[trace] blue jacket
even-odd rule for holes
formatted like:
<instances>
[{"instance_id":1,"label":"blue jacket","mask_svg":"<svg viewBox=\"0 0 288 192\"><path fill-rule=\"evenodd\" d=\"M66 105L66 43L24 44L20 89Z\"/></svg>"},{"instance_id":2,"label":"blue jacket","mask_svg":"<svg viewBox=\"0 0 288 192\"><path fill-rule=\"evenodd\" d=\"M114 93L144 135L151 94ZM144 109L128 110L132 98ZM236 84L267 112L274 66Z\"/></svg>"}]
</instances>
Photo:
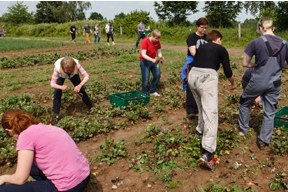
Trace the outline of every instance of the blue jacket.
<instances>
[{"instance_id":1,"label":"blue jacket","mask_svg":"<svg viewBox=\"0 0 288 192\"><path fill-rule=\"evenodd\" d=\"M186 74L186 70L188 66L188 64L192 63L194 61L194 57L192 56L187 56L184 66L182 70L181 76L182 82L182 87L183 91L186 91L187 84L186 81L187 76Z\"/></svg>"}]
</instances>

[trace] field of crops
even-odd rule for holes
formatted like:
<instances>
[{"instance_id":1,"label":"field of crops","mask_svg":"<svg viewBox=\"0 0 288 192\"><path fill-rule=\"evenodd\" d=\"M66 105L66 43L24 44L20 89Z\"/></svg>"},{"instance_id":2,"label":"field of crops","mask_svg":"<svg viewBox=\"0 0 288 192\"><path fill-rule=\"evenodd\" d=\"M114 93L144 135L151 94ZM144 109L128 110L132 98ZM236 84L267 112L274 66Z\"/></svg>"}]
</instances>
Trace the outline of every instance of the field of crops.
<instances>
[{"instance_id":1,"label":"field of crops","mask_svg":"<svg viewBox=\"0 0 288 192\"><path fill-rule=\"evenodd\" d=\"M216 155L220 161L217 169L213 172L199 168L198 161L200 154L200 142L194 136L197 120L187 120L183 104L186 97L182 91L180 74L185 60L186 50L185 46L162 44L165 61L161 66L162 73L159 88L160 97L151 97L150 102L147 106L131 105L125 108L112 107L109 102L109 95L116 92L137 90L141 90L140 70L138 58L138 51L134 48L134 42L120 41L114 46L108 46L103 43L99 45L90 44L72 43L67 41L63 43L52 42L49 46L44 41L44 46L23 48L23 50L7 49L0 51L0 114L10 108L20 108L36 116L39 121L46 123L51 117L53 91L49 86L53 68L53 62L61 56L69 55L78 58L91 77L85 88L95 107L89 112L82 101L72 93L72 85L69 81L65 82L70 88L62 94L61 118L57 125L66 130L77 143L83 153L90 162L93 178L86 192L101 191L105 192L113 190L122 192L133 191L137 192L144 191L156 192L163 191L183 191L187 192L206 191L283 191L288 189L288 168L287 164L288 150L288 132L283 129L275 129L270 147L265 150L259 150L256 145L256 136L262 121L262 109L256 106L252 107L251 128L246 137L237 136L238 101L242 90L240 81L244 70L241 65L243 48L228 48L234 75L238 85L236 90L229 90L229 82L225 77L222 69L219 70L219 126ZM8 138L4 131L0 129L0 173L12 172L16 160L15 143L12 138ZM283 72L283 90L278 109L287 104L288 79L287 70Z\"/></svg>"}]
</instances>

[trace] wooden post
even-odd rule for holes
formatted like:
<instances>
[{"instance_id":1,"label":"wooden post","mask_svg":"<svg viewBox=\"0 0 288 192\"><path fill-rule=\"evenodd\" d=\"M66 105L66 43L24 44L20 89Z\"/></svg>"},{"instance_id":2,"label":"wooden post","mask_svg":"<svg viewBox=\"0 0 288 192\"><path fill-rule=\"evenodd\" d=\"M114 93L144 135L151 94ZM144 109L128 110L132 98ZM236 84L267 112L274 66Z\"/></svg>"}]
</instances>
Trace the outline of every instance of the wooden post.
<instances>
[{"instance_id":1,"label":"wooden post","mask_svg":"<svg viewBox=\"0 0 288 192\"><path fill-rule=\"evenodd\" d=\"M241 39L241 23L239 21L238 26L238 39Z\"/></svg>"},{"instance_id":2,"label":"wooden post","mask_svg":"<svg viewBox=\"0 0 288 192\"><path fill-rule=\"evenodd\" d=\"M120 25L120 33L121 37L123 33L122 31L122 27Z\"/></svg>"}]
</instances>

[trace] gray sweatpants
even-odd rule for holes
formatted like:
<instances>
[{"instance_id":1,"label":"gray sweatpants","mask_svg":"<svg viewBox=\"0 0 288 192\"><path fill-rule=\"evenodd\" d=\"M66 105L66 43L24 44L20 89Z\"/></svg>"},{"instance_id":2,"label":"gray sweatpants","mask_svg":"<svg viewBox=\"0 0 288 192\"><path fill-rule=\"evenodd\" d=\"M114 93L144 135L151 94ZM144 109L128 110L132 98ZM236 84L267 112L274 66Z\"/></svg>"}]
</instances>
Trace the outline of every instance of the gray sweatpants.
<instances>
[{"instance_id":1,"label":"gray sweatpants","mask_svg":"<svg viewBox=\"0 0 288 192\"><path fill-rule=\"evenodd\" d=\"M202 143L202 148L212 153L216 150L217 141L218 119L218 73L213 69L202 68L192 67L192 68L189 74L188 83L195 99L197 104L199 113L198 118L198 124L196 128L198 132L203 134Z\"/></svg>"}]
</instances>

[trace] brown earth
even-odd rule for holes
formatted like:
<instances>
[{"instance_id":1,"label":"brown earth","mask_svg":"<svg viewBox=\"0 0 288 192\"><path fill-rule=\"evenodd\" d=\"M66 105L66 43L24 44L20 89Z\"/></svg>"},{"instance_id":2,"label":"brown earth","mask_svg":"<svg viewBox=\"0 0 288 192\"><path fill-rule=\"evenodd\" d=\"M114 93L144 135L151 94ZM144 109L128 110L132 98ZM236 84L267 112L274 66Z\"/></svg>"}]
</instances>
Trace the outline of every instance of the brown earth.
<instances>
[{"instance_id":1,"label":"brown earth","mask_svg":"<svg viewBox=\"0 0 288 192\"><path fill-rule=\"evenodd\" d=\"M163 183L147 172L141 174L132 170L128 170L129 159L122 159L110 166L104 163L91 163L91 171L94 177L92 182L87 190L92 192L96 191L103 192L113 191L122 192L140 192L148 191L153 192L166 191L189 192L196 188L205 187L209 182L216 183L218 182L224 186L236 184L242 187L251 187L254 191L265 192L270 191L268 184L277 172L283 171L288 175L287 157L276 156L272 155L269 149L263 150L259 150L256 145L256 139L253 135L246 143L241 143L231 151L229 155L222 156L217 169L213 172L197 168L197 170L190 169L186 170L177 170L175 174L174 180L179 182L176 189L166 189ZM104 143L104 139L108 136L116 141L124 139L127 143L128 147L127 149L129 154L133 153L135 147L132 143L138 140L144 133L149 123L161 123L160 117L154 117L152 120L144 121L137 124L126 129L118 130L107 135L100 135L78 144L81 150L88 159L92 162L96 155L99 154L99 146ZM36 49L16 51L0 52L1 56L16 56L41 54L46 53L48 54L56 51L62 53L81 51L87 51L93 49L93 46L77 45L68 46L43 49ZM182 130L184 134L194 134L187 130L188 123L196 123L196 119L191 122L185 119L185 109L172 110L167 113L165 125L172 128L180 124L182 125ZM229 48L228 50L231 57L241 57L244 50L237 48ZM182 46L168 46L164 45L162 49L168 49L186 52L186 48ZM224 95L230 92L223 86L219 84L219 93ZM118 43L116 46L121 48L129 46L133 47L133 44ZM45 87L29 90L37 94L39 90L48 90ZM268 159L266 166L259 167L259 162ZM231 168L235 162L241 164L239 168L235 169ZM225 124L220 124L218 129L223 129L227 128ZM111 189L113 184L118 184L115 190ZM7 168L2 168L0 172L2 173L7 171ZM219 105L224 101L219 96ZM83 61L83 65L89 61ZM285 86L282 90L288 90ZM283 105L283 100L279 103Z\"/></svg>"}]
</instances>

